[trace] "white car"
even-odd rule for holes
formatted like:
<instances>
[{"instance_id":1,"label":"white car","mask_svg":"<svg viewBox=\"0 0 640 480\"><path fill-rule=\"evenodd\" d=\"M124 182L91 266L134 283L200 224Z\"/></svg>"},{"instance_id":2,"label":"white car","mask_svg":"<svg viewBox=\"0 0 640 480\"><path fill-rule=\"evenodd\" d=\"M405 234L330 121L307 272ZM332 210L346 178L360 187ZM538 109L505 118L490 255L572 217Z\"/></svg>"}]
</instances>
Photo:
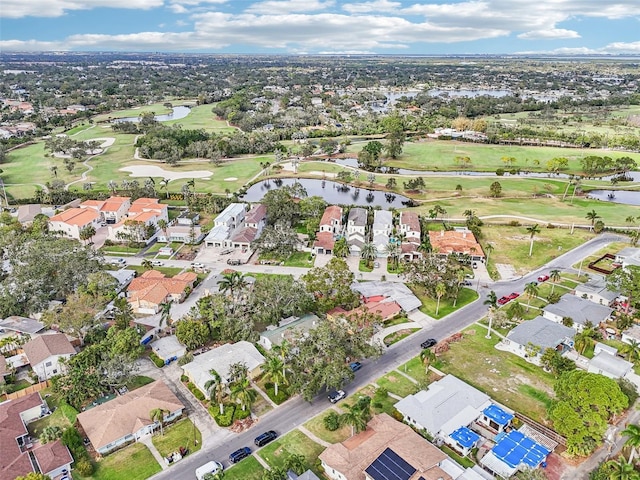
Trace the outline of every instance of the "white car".
<instances>
[{"instance_id":1,"label":"white car","mask_svg":"<svg viewBox=\"0 0 640 480\"><path fill-rule=\"evenodd\" d=\"M195 472L196 476L198 480L202 480L206 474L215 474L223 470L223 465L220 463L215 461L211 461L197 468Z\"/></svg>"},{"instance_id":2,"label":"white car","mask_svg":"<svg viewBox=\"0 0 640 480\"><path fill-rule=\"evenodd\" d=\"M162 266L165 264L162 261L158 260L152 260L151 263L152 266Z\"/></svg>"},{"instance_id":3,"label":"white car","mask_svg":"<svg viewBox=\"0 0 640 480\"><path fill-rule=\"evenodd\" d=\"M115 258L110 260L109 259L109 263L114 266L118 266L121 267L126 265L126 260L122 258Z\"/></svg>"},{"instance_id":4,"label":"white car","mask_svg":"<svg viewBox=\"0 0 640 480\"><path fill-rule=\"evenodd\" d=\"M199 262L194 262L190 264L193 269L204 269L206 268L205 265Z\"/></svg>"}]
</instances>

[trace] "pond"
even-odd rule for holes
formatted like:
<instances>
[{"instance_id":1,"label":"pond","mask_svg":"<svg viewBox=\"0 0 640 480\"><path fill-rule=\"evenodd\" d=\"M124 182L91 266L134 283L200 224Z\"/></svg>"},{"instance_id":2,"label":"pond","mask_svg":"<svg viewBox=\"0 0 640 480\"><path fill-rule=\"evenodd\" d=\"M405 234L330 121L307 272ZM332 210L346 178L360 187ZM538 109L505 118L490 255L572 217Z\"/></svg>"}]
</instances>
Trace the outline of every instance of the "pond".
<instances>
[{"instance_id":1,"label":"pond","mask_svg":"<svg viewBox=\"0 0 640 480\"><path fill-rule=\"evenodd\" d=\"M320 196L329 204L364 206L377 206L385 208L403 208L410 199L402 195L363 188L357 188L353 186L347 186L334 181L314 179L296 179L288 178L286 179L264 180L251 186L242 197L242 201L253 202L259 202L268 191L287 185L292 185L297 182L306 189L308 196Z\"/></svg>"},{"instance_id":2,"label":"pond","mask_svg":"<svg viewBox=\"0 0 640 480\"><path fill-rule=\"evenodd\" d=\"M172 108L172 112L168 114L157 115L154 117L156 121L161 122L181 119L186 117L190 112L190 107L186 106L177 106ZM125 117L118 119L112 121L117 122L126 122L135 123L139 122L139 117Z\"/></svg>"},{"instance_id":3,"label":"pond","mask_svg":"<svg viewBox=\"0 0 640 480\"><path fill-rule=\"evenodd\" d=\"M593 190L588 193L588 197L599 200L622 204L640 206L640 191L616 190L615 191L609 190Z\"/></svg>"}]
</instances>

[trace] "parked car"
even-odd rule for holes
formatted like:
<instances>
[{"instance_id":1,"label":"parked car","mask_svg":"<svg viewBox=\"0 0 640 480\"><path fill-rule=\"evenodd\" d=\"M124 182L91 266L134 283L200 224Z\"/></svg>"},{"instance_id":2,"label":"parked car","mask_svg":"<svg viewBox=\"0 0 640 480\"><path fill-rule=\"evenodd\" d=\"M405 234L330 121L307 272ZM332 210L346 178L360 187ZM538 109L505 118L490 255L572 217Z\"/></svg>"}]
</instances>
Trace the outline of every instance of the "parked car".
<instances>
[{"instance_id":1,"label":"parked car","mask_svg":"<svg viewBox=\"0 0 640 480\"><path fill-rule=\"evenodd\" d=\"M499 299L498 299L497 303L500 305L504 305L510 301L510 298L506 296L504 296Z\"/></svg>"},{"instance_id":2,"label":"parked car","mask_svg":"<svg viewBox=\"0 0 640 480\"><path fill-rule=\"evenodd\" d=\"M362 368L362 364L359 362L353 362L349 364L349 367L353 373L361 369Z\"/></svg>"},{"instance_id":3,"label":"parked car","mask_svg":"<svg viewBox=\"0 0 640 480\"><path fill-rule=\"evenodd\" d=\"M152 266L162 266L165 264L162 261L158 260L152 260L151 263Z\"/></svg>"},{"instance_id":4,"label":"parked car","mask_svg":"<svg viewBox=\"0 0 640 480\"><path fill-rule=\"evenodd\" d=\"M549 275L542 275L537 278L538 282L544 282L548 280L550 278Z\"/></svg>"},{"instance_id":5,"label":"parked car","mask_svg":"<svg viewBox=\"0 0 640 480\"><path fill-rule=\"evenodd\" d=\"M468 286L468 287L472 286L472 282L468 280L466 280L463 282L463 286Z\"/></svg>"},{"instance_id":6,"label":"parked car","mask_svg":"<svg viewBox=\"0 0 640 480\"><path fill-rule=\"evenodd\" d=\"M234 464L249 456L251 453L251 449L248 447L243 447L239 449L230 454L229 459L230 462Z\"/></svg>"},{"instance_id":7,"label":"parked car","mask_svg":"<svg viewBox=\"0 0 640 480\"><path fill-rule=\"evenodd\" d=\"M374 262L374 268L378 268L380 267L380 263L378 262Z\"/></svg>"},{"instance_id":8,"label":"parked car","mask_svg":"<svg viewBox=\"0 0 640 480\"><path fill-rule=\"evenodd\" d=\"M254 439L254 442L256 446L261 447L276 439L278 436L276 432L272 430L265 432Z\"/></svg>"},{"instance_id":9,"label":"parked car","mask_svg":"<svg viewBox=\"0 0 640 480\"><path fill-rule=\"evenodd\" d=\"M126 264L126 260L122 258L115 258L109 260L109 263L114 266L119 266L119 267L127 265Z\"/></svg>"},{"instance_id":10,"label":"parked car","mask_svg":"<svg viewBox=\"0 0 640 480\"><path fill-rule=\"evenodd\" d=\"M204 269L206 268L205 265L199 262L195 262L191 263L191 268L196 269Z\"/></svg>"},{"instance_id":11,"label":"parked car","mask_svg":"<svg viewBox=\"0 0 640 480\"><path fill-rule=\"evenodd\" d=\"M239 259L228 259L227 262L228 265L241 265L242 263L243 262Z\"/></svg>"},{"instance_id":12,"label":"parked car","mask_svg":"<svg viewBox=\"0 0 640 480\"><path fill-rule=\"evenodd\" d=\"M420 345L422 349L426 349L431 347L437 344L437 340L433 338L429 338L420 344Z\"/></svg>"},{"instance_id":13,"label":"parked car","mask_svg":"<svg viewBox=\"0 0 640 480\"><path fill-rule=\"evenodd\" d=\"M520 295L520 293L516 292L512 292L512 293L508 295L509 300L513 300L519 297Z\"/></svg>"},{"instance_id":14,"label":"parked car","mask_svg":"<svg viewBox=\"0 0 640 480\"><path fill-rule=\"evenodd\" d=\"M206 474L215 474L223 470L223 465L219 462L211 461L199 467L195 470L196 478L199 480L203 480Z\"/></svg>"},{"instance_id":15,"label":"parked car","mask_svg":"<svg viewBox=\"0 0 640 480\"><path fill-rule=\"evenodd\" d=\"M334 390L328 394L328 398L330 402L334 404L343 399L346 398L346 392L342 390Z\"/></svg>"},{"instance_id":16,"label":"parked car","mask_svg":"<svg viewBox=\"0 0 640 480\"><path fill-rule=\"evenodd\" d=\"M472 268L475 269L479 268L478 267L478 266L477 262L473 262L472 264Z\"/></svg>"}]
</instances>

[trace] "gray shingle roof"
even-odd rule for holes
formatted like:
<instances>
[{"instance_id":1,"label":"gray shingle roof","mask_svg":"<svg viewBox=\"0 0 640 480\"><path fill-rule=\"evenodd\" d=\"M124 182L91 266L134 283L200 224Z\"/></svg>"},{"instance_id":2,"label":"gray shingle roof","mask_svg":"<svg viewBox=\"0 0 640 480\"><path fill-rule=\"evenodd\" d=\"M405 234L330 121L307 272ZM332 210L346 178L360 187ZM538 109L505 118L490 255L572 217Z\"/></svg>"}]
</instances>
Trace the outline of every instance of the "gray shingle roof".
<instances>
[{"instance_id":1,"label":"gray shingle roof","mask_svg":"<svg viewBox=\"0 0 640 480\"><path fill-rule=\"evenodd\" d=\"M540 316L531 320L525 321L510 331L507 335L508 339L520 345L527 345L529 342L544 349L549 348L555 348L567 339L572 339L576 332L574 329L557 323Z\"/></svg>"},{"instance_id":2,"label":"gray shingle roof","mask_svg":"<svg viewBox=\"0 0 640 480\"><path fill-rule=\"evenodd\" d=\"M349 212L348 219L348 223L358 226L367 225L367 212L365 209L356 207L357 208L352 208Z\"/></svg>"},{"instance_id":3,"label":"gray shingle roof","mask_svg":"<svg viewBox=\"0 0 640 480\"><path fill-rule=\"evenodd\" d=\"M619 357L605 352L601 352L592 358L589 363L589 370L593 370L606 372L618 378L623 376L634 366L631 363Z\"/></svg>"},{"instance_id":4,"label":"gray shingle roof","mask_svg":"<svg viewBox=\"0 0 640 480\"><path fill-rule=\"evenodd\" d=\"M584 294L595 294L600 296L611 302L619 295L619 292L610 290L607 289L606 281L604 277L600 275L593 275L586 283L576 286L575 291L576 296L580 297Z\"/></svg>"},{"instance_id":5,"label":"gray shingle roof","mask_svg":"<svg viewBox=\"0 0 640 480\"><path fill-rule=\"evenodd\" d=\"M547 305L543 310L562 317L566 316L572 318L575 323L582 325L589 321L596 325L610 316L613 310L609 307L592 302L573 295L564 295L558 303Z\"/></svg>"},{"instance_id":6,"label":"gray shingle roof","mask_svg":"<svg viewBox=\"0 0 640 480\"><path fill-rule=\"evenodd\" d=\"M372 281L370 282L364 282L360 283L356 282L352 285L352 289L364 296L368 297L380 295L388 297L397 302L405 312L410 312L420 307L422 303L404 283L383 281Z\"/></svg>"}]
</instances>

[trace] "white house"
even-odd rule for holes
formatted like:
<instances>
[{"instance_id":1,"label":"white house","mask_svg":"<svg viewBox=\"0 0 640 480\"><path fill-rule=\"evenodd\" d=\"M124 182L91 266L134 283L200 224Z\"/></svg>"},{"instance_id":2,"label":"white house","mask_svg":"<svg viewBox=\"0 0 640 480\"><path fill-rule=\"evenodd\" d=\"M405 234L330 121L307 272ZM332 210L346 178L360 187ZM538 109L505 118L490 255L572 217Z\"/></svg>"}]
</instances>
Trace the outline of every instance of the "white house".
<instances>
[{"instance_id":1,"label":"white house","mask_svg":"<svg viewBox=\"0 0 640 480\"><path fill-rule=\"evenodd\" d=\"M586 283L577 285L574 291L575 296L582 298L601 305L610 306L619 295L619 292L607 289L606 280L602 275L592 275Z\"/></svg>"},{"instance_id":2,"label":"white house","mask_svg":"<svg viewBox=\"0 0 640 480\"><path fill-rule=\"evenodd\" d=\"M632 247L626 247L616 254L615 262L620 263L624 268L630 265L636 266L640 266L640 248Z\"/></svg>"},{"instance_id":3,"label":"white house","mask_svg":"<svg viewBox=\"0 0 640 480\"><path fill-rule=\"evenodd\" d=\"M610 378L617 379L626 376L633 368L633 364L617 356L617 349L599 342L594 346L594 357L589 361L588 372L600 374Z\"/></svg>"},{"instance_id":4,"label":"white house","mask_svg":"<svg viewBox=\"0 0 640 480\"><path fill-rule=\"evenodd\" d=\"M393 232L393 217L392 212L385 210L375 210L372 230L373 238L373 243L377 251L377 256L382 257L387 257L386 249Z\"/></svg>"},{"instance_id":5,"label":"white house","mask_svg":"<svg viewBox=\"0 0 640 480\"><path fill-rule=\"evenodd\" d=\"M266 330L261 333L258 343L268 350L271 350L274 346L278 346L285 340L290 341L297 334L304 334L317 326L319 319L316 315L310 314L300 318L292 317L289 319L283 319L278 326L268 326Z\"/></svg>"},{"instance_id":6,"label":"white house","mask_svg":"<svg viewBox=\"0 0 640 480\"><path fill-rule=\"evenodd\" d=\"M573 338L576 333L574 329L540 316L534 317L534 319L522 322L510 331L507 335L496 347L497 348L511 352L523 358L532 363L539 364L540 358L546 349L550 348L562 353L573 348Z\"/></svg>"},{"instance_id":7,"label":"white house","mask_svg":"<svg viewBox=\"0 0 640 480\"><path fill-rule=\"evenodd\" d=\"M114 224L118 222L126 216L131 206L130 198L128 197L112 196L105 200L86 200L79 205L80 208L85 208L94 210L100 215L101 221L111 224Z\"/></svg>"},{"instance_id":8,"label":"white house","mask_svg":"<svg viewBox=\"0 0 640 480\"><path fill-rule=\"evenodd\" d=\"M558 303L546 305L543 309L543 315L544 317L557 323L562 323L563 318L568 317L573 320L573 328L580 332L584 327L587 322L590 322L595 326L607 320L613 311L613 309L573 295L563 295Z\"/></svg>"},{"instance_id":9,"label":"white house","mask_svg":"<svg viewBox=\"0 0 640 480\"><path fill-rule=\"evenodd\" d=\"M490 397L452 375L447 375L440 380L429 385L428 390L422 390L415 394L408 396L396 403L395 407L404 416L403 420L410 425L425 430L434 437L439 436L444 439L460 427L469 425L481 415L484 410L492 404Z\"/></svg>"},{"instance_id":10,"label":"white house","mask_svg":"<svg viewBox=\"0 0 640 480\"><path fill-rule=\"evenodd\" d=\"M208 351L194 358L192 362L186 364L182 367L185 375L189 378L191 382L199 388L202 392L206 394L205 383L211 379L210 370L215 370L221 378L224 383L228 383L234 379L229 378L231 365L238 363L244 363L248 370L250 377L254 377L259 374L261 365L264 364L265 359L251 342L241 341L233 344L226 344Z\"/></svg>"},{"instance_id":11,"label":"white house","mask_svg":"<svg viewBox=\"0 0 640 480\"><path fill-rule=\"evenodd\" d=\"M87 227L92 227L97 230L100 226L100 214L93 209L79 208L70 208L62 212L53 216L49 220L50 230L57 232L68 237L80 240L80 232Z\"/></svg>"},{"instance_id":12,"label":"white house","mask_svg":"<svg viewBox=\"0 0 640 480\"><path fill-rule=\"evenodd\" d=\"M342 220L342 208L338 206L333 205L327 207L324 212L319 225L319 232L330 232L336 235L341 234L343 229Z\"/></svg>"},{"instance_id":13,"label":"white house","mask_svg":"<svg viewBox=\"0 0 640 480\"><path fill-rule=\"evenodd\" d=\"M77 352L64 334L57 333L57 334L48 334L37 336L25 344L23 348L31 367L41 381L46 380L64 371L64 366L61 360L67 360Z\"/></svg>"},{"instance_id":14,"label":"white house","mask_svg":"<svg viewBox=\"0 0 640 480\"><path fill-rule=\"evenodd\" d=\"M246 212L246 204L242 203L231 203L215 218L213 227L224 226L232 230L241 225L244 220Z\"/></svg>"},{"instance_id":15,"label":"white house","mask_svg":"<svg viewBox=\"0 0 640 480\"><path fill-rule=\"evenodd\" d=\"M359 256L366 241L367 214L367 210L358 207L354 207L349 211L346 228L346 233L347 243L349 246L350 254L353 255Z\"/></svg>"}]
</instances>

